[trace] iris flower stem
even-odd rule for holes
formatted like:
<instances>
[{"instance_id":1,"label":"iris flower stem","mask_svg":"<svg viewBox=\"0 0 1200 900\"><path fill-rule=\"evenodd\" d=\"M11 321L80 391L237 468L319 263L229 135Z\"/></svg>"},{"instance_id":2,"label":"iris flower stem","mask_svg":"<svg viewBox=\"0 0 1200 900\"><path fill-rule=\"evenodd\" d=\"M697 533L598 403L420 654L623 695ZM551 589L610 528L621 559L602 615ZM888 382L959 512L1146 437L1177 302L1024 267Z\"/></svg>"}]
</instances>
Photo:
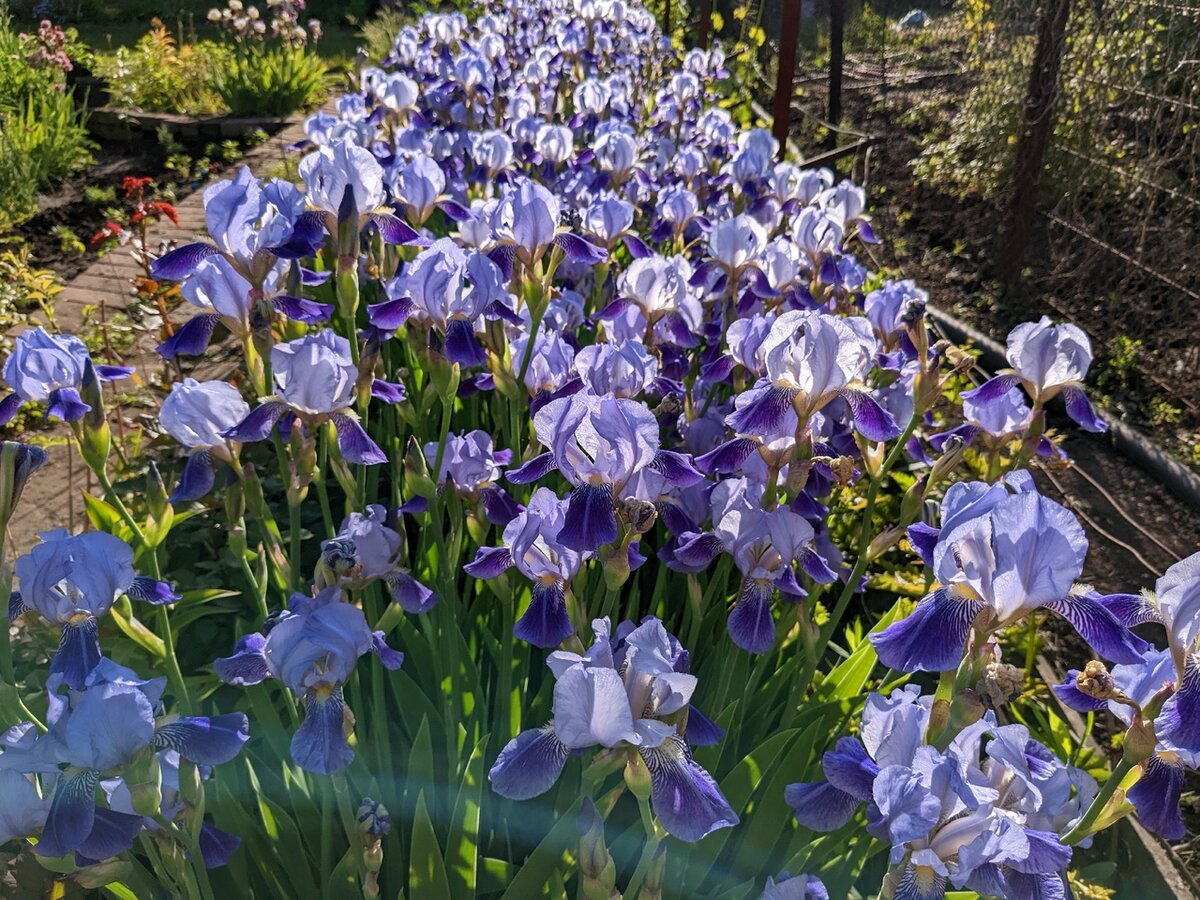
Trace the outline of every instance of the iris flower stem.
<instances>
[{"instance_id":1,"label":"iris flower stem","mask_svg":"<svg viewBox=\"0 0 1200 900\"><path fill-rule=\"evenodd\" d=\"M786 725L791 725L799 711L800 700L808 688L817 666L845 612L869 563L867 552L872 539L874 512L881 485L904 451L904 446L919 422L919 415L915 413L883 462L878 475L869 485L858 538L857 559L833 610L821 629L814 649L813 658L807 663L790 699Z\"/></svg>"},{"instance_id":2,"label":"iris flower stem","mask_svg":"<svg viewBox=\"0 0 1200 900\"><path fill-rule=\"evenodd\" d=\"M327 432L323 431L320 438L318 469L316 483L319 502L321 508L323 524L326 534L331 536L336 534L328 492L328 439Z\"/></svg>"},{"instance_id":3,"label":"iris flower stem","mask_svg":"<svg viewBox=\"0 0 1200 900\"><path fill-rule=\"evenodd\" d=\"M660 846L667 833L654 823L647 799L639 798L639 810L643 825L646 831L647 839L635 870L624 893L625 897L636 898Z\"/></svg>"},{"instance_id":4,"label":"iris flower stem","mask_svg":"<svg viewBox=\"0 0 1200 900\"><path fill-rule=\"evenodd\" d=\"M332 782L327 777L315 779L320 783L321 807L320 871L325 878L332 871L334 803ZM329 898L328 882L322 888L322 895Z\"/></svg>"},{"instance_id":5,"label":"iris flower stem","mask_svg":"<svg viewBox=\"0 0 1200 900\"><path fill-rule=\"evenodd\" d=\"M1121 760L1101 787L1087 810L1075 825L1061 839L1062 843L1071 846L1077 844L1091 833L1093 826L1104 810L1115 791L1137 764L1126 755Z\"/></svg>"},{"instance_id":6,"label":"iris flower stem","mask_svg":"<svg viewBox=\"0 0 1200 900\"><path fill-rule=\"evenodd\" d=\"M301 564L300 502L292 483L299 473L288 473L291 468L288 458L288 454L277 432L273 439L280 468L280 476L287 478L286 494L289 516L289 584L292 591L301 590Z\"/></svg>"},{"instance_id":7,"label":"iris flower stem","mask_svg":"<svg viewBox=\"0 0 1200 900\"><path fill-rule=\"evenodd\" d=\"M161 639L164 645L164 654L168 677L176 694L180 707L185 714L190 714L192 705L177 657L168 609L164 604L156 607ZM146 551L146 557L151 577L158 581L162 580L156 547L149 545L144 533L117 493L106 470L102 466L95 473L108 501L117 511L137 541Z\"/></svg>"},{"instance_id":8,"label":"iris flower stem","mask_svg":"<svg viewBox=\"0 0 1200 900\"><path fill-rule=\"evenodd\" d=\"M260 587L257 577L251 568L244 552L240 552L236 554L243 574L254 593L259 612L262 616L264 621L269 617L269 609L266 602L266 596L265 585ZM245 520L243 516L238 523L244 535L246 529Z\"/></svg>"}]
</instances>

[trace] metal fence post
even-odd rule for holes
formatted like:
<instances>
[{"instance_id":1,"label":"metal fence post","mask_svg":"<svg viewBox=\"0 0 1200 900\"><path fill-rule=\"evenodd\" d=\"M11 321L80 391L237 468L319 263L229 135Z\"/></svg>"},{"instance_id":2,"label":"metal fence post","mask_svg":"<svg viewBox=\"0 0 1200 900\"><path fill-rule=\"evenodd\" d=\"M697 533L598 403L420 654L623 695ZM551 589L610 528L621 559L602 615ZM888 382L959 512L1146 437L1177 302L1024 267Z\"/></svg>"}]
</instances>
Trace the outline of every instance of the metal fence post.
<instances>
[{"instance_id":1,"label":"metal fence post","mask_svg":"<svg viewBox=\"0 0 1200 900\"><path fill-rule=\"evenodd\" d=\"M1044 0L1040 13L1037 38L1016 149L1010 199L1002 227L996 262L997 276L1003 285L1010 286L1018 282L1034 218L1037 213L1037 191L1045 156L1054 127L1054 107L1058 92L1058 77L1066 47L1065 33L1072 0Z\"/></svg>"},{"instance_id":2,"label":"metal fence post","mask_svg":"<svg viewBox=\"0 0 1200 900\"><path fill-rule=\"evenodd\" d=\"M664 0L662 27L663 34L670 40L671 35L671 12L672 0Z\"/></svg>"},{"instance_id":3,"label":"metal fence post","mask_svg":"<svg viewBox=\"0 0 1200 900\"><path fill-rule=\"evenodd\" d=\"M780 38L777 77L773 108L773 134L779 144L780 157L784 156L786 143L790 130L791 106L801 14L801 0L782 0L781 7Z\"/></svg>"}]
</instances>

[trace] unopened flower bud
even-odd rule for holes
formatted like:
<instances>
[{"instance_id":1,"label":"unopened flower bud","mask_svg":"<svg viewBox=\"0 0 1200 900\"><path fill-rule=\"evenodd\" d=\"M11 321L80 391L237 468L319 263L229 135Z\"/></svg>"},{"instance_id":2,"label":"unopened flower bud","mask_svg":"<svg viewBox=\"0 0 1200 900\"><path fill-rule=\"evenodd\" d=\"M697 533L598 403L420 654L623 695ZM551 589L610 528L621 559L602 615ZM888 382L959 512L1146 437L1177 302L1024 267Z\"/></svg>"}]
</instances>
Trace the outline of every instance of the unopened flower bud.
<instances>
[{"instance_id":1,"label":"unopened flower bud","mask_svg":"<svg viewBox=\"0 0 1200 900\"><path fill-rule=\"evenodd\" d=\"M18 503L22 492L29 477L47 462L49 456L43 448L10 441L2 441L0 445L0 523L7 523Z\"/></svg>"},{"instance_id":2,"label":"unopened flower bud","mask_svg":"<svg viewBox=\"0 0 1200 900\"><path fill-rule=\"evenodd\" d=\"M854 458L847 456L841 456L830 460L828 464L833 476L839 485L844 486L851 484L855 477L856 473L856 464Z\"/></svg>"},{"instance_id":3,"label":"unopened flower bud","mask_svg":"<svg viewBox=\"0 0 1200 900\"><path fill-rule=\"evenodd\" d=\"M631 752L628 756L624 774L626 784L632 794L640 800L646 800L650 797L652 786L650 774L640 755L636 752Z\"/></svg>"},{"instance_id":4,"label":"unopened flower bud","mask_svg":"<svg viewBox=\"0 0 1200 900\"><path fill-rule=\"evenodd\" d=\"M644 534L652 529L657 518L657 509L652 502L635 498L628 498L623 503L623 514L635 534Z\"/></svg>"},{"instance_id":5,"label":"unopened flower bud","mask_svg":"<svg viewBox=\"0 0 1200 900\"><path fill-rule=\"evenodd\" d=\"M383 804L368 797L364 797L357 812L358 830L365 840L369 838L379 838L389 833L391 829L391 823L389 811Z\"/></svg>"},{"instance_id":6,"label":"unopened flower bud","mask_svg":"<svg viewBox=\"0 0 1200 900\"><path fill-rule=\"evenodd\" d=\"M993 662L986 665L975 687L977 694L988 709L995 710L1015 700L1020 694L1023 686L1024 674L1022 670L1010 664Z\"/></svg>"},{"instance_id":7,"label":"unopened flower bud","mask_svg":"<svg viewBox=\"0 0 1200 900\"><path fill-rule=\"evenodd\" d=\"M1124 741L1124 755L1127 760L1138 762L1148 758L1156 751L1158 740L1154 726L1154 722L1146 719L1140 713L1135 713L1133 722L1126 733Z\"/></svg>"},{"instance_id":8,"label":"unopened flower bud","mask_svg":"<svg viewBox=\"0 0 1200 900\"><path fill-rule=\"evenodd\" d=\"M582 894L588 900L603 900L620 895L615 892L616 871L614 862L606 846L604 831L604 821L591 798L586 796L581 807L578 824L579 836L579 866L582 877Z\"/></svg>"},{"instance_id":9,"label":"unopened flower bud","mask_svg":"<svg viewBox=\"0 0 1200 900\"><path fill-rule=\"evenodd\" d=\"M1093 660L1088 662L1084 669L1076 677L1076 686L1079 691L1097 700L1105 700L1112 699L1115 693L1117 693L1114 680L1103 663L1098 660Z\"/></svg>"}]
</instances>

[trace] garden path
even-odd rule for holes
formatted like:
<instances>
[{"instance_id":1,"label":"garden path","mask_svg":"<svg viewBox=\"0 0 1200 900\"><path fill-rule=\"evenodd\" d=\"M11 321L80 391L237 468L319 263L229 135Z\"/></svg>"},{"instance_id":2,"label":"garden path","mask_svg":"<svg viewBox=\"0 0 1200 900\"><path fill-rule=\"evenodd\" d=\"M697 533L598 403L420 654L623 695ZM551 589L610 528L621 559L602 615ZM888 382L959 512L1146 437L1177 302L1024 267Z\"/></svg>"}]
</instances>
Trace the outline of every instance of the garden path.
<instances>
[{"instance_id":1,"label":"garden path","mask_svg":"<svg viewBox=\"0 0 1200 900\"><path fill-rule=\"evenodd\" d=\"M37 540L37 532L52 528L80 529L87 521L79 491L86 489L99 496L100 491L67 440L70 431L60 423L54 429L41 433L44 437L61 438L48 447L50 459L46 467L31 479L21 500L20 513L11 523L8 545L14 557L28 551ZM98 307L105 316L126 309L133 297L131 280L143 273L136 262L124 249L114 249L68 283L55 300L54 317L59 331L76 334L84 325L86 307ZM180 226L165 220L149 228L148 245L154 247L164 241L187 242L204 233L203 187L186 196L176 207ZM305 138L302 115L260 145L248 151L238 166L247 165L258 175L265 176L288 157L286 147ZM139 388L159 381L163 362L154 349L159 341L157 329L135 330L135 344L119 358L104 361L136 367L132 382ZM120 410L120 422L110 408L113 431L131 432L141 426L139 409L127 406ZM116 382L117 390L127 390L128 382ZM93 324L100 318L92 313Z\"/></svg>"}]
</instances>

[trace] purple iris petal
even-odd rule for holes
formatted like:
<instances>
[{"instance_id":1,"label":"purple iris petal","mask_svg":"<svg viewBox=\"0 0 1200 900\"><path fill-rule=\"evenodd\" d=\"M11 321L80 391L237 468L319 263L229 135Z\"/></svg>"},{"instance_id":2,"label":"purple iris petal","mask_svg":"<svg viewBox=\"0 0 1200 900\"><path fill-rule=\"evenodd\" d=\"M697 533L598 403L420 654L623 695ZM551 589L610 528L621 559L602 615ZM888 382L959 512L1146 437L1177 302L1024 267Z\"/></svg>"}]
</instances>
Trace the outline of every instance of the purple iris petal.
<instances>
[{"instance_id":1,"label":"purple iris petal","mask_svg":"<svg viewBox=\"0 0 1200 900\"><path fill-rule=\"evenodd\" d=\"M1128 628L1150 623L1164 624L1162 616L1157 607L1141 594L1114 594L1110 595L1099 595L1094 598L1112 613L1119 622Z\"/></svg>"},{"instance_id":2,"label":"purple iris petal","mask_svg":"<svg viewBox=\"0 0 1200 900\"><path fill-rule=\"evenodd\" d=\"M932 566L934 549L941 533L941 529L922 523L917 522L907 528L907 536L910 542L926 566Z\"/></svg>"},{"instance_id":3,"label":"purple iris petal","mask_svg":"<svg viewBox=\"0 0 1200 900\"><path fill-rule=\"evenodd\" d=\"M47 416L53 416L68 422L77 421L93 408L83 401L75 388L65 387L50 392L47 403L48 403Z\"/></svg>"},{"instance_id":4,"label":"purple iris petal","mask_svg":"<svg viewBox=\"0 0 1200 900\"><path fill-rule=\"evenodd\" d=\"M447 199L434 204L445 213L448 218L455 222L464 222L473 219L471 211L456 201Z\"/></svg>"},{"instance_id":5,"label":"purple iris petal","mask_svg":"<svg viewBox=\"0 0 1200 900\"><path fill-rule=\"evenodd\" d=\"M673 486L686 488L697 484L704 480L703 474L694 468L689 457L685 454L667 450L658 450L649 467L661 475Z\"/></svg>"},{"instance_id":6,"label":"purple iris petal","mask_svg":"<svg viewBox=\"0 0 1200 900\"><path fill-rule=\"evenodd\" d=\"M151 275L157 280L180 281L190 275L203 260L219 253L216 247L201 241L184 245L170 251L151 263Z\"/></svg>"},{"instance_id":7,"label":"purple iris petal","mask_svg":"<svg viewBox=\"0 0 1200 900\"><path fill-rule=\"evenodd\" d=\"M790 784L785 790L785 800L794 811L800 825L811 830L823 832L833 831L848 823L861 804L858 799L826 782Z\"/></svg>"},{"instance_id":8,"label":"purple iris petal","mask_svg":"<svg viewBox=\"0 0 1200 900\"><path fill-rule=\"evenodd\" d=\"M161 581L145 576L135 576L125 592L131 599L155 605L167 605L177 602L182 598L180 594L176 592L170 583Z\"/></svg>"},{"instance_id":9,"label":"purple iris petal","mask_svg":"<svg viewBox=\"0 0 1200 900\"><path fill-rule=\"evenodd\" d=\"M324 239L325 231L323 213L311 210L300 215L294 224L290 238L283 243L267 249L274 255L282 259L293 260L314 256Z\"/></svg>"},{"instance_id":10,"label":"purple iris petal","mask_svg":"<svg viewBox=\"0 0 1200 900\"><path fill-rule=\"evenodd\" d=\"M1200 669L1193 654L1188 654L1185 665L1183 678L1176 691L1163 705L1156 727L1160 739L1184 750L1195 752L1200 751Z\"/></svg>"},{"instance_id":11,"label":"purple iris petal","mask_svg":"<svg viewBox=\"0 0 1200 900\"><path fill-rule=\"evenodd\" d=\"M199 500L211 491L215 483L215 466L211 452L207 449L200 449L189 455L186 462L178 485L169 497L170 503L178 503Z\"/></svg>"},{"instance_id":12,"label":"purple iris petal","mask_svg":"<svg viewBox=\"0 0 1200 900\"><path fill-rule=\"evenodd\" d=\"M222 437L244 443L266 440L270 435L278 421L289 411L286 405L277 401L266 401L251 411L238 425L222 433Z\"/></svg>"},{"instance_id":13,"label":"purple iris petal","mask_svg":"<svg viewBox=\"0 0 1200 900\"><path fill-rule=\"evenodd\" d=\"M971 401L978 406L987 405L1005 400L1010 389L1019 383L1019 378L1013 374L995 376L979 387L965 392L961 395L963 399Z\"/></svg>"},{"instance_id":14,"label":"purple iris petal","mask_svg":"<svg viewBox=\"0 0 1200 900\"><path fill-rule=\"evenodd\" d=\"M947 671L956 669L963 655L966 640L975 617L984 604L980 601L971 601L958 598L947 588L941 588L924 597L908 616L883 630L869 635L882 664L898 671Z\"/></svg>"},{"instance_id":15,"label":"purple iris petal","mask_svg":"<svg viewBox=\"0 0 1200 900\"><path fill-rule=\"evenodd\" d=\"M713 450L696 458L695 465L702 472L710 474L731 474L740 470L747 458L762 445L759 441L749 438L736 438L720 445Z\"/></svg>"},{"instance_id":16,"label":"purple iris petal","mask_svg":"<svg viewBox=\"0 0 1200 900\"><path fill-rule=\"evenodd\" d=\"M155 733L153 745L156 750L171 749L177 751L181 757L202 765L218 765L229 761L236 757L249 737L249 723L245 713L232 713L213 717L194 717L182 716L158 728Z\"/></svg>"},{"instance_id":17,"label":"purple iris petal","mask_svg":"<svg viewBox=\"0 0 1200 900\"><path fill-rule=\"evenodd\" d=\"M78 624L64 624L57 652L51 662L49 670L51 674L61 674L65 683L75 690L83 690L87 677L99 663L101 658L98 635L98 626L95 617L89 617Z\"/></svg>"},{"instance_id":18,"label":"purple iris petal","mask_svg":"<svg viewBox=\"0 0 1200 900\"><path fill-rule=\"evenodd\" d=\"M803 550L799 560L804 573L819 584L831 584L838 580L838 574L818 552L810 547Z\"/></svg>"},{"instance_id":19,"label":"purple iris petal","mask_svg":"<svg viewBox=\"0 0 1200 900\"><path fill-rule=\"evenodd\" d=\"M596 314L596 318L601 320L614 319L619 317L632 305L627 298L619 297L614 299Z\"/></svg>"},{"instance_id":20,"label":"purple iris petal","mask_svg":"<svg viewBox=\"0 0 1200 900\"><path fill-rule=\"evenodd\" d=\"M17 591L12 591L9 598L8 605L8 619L10 624L26 611L32 608L24 603L20 593Z\"/></svg>"},{"instance_id":21,"label":"purple iris petal","mask_svg":"<svg viewBox=\"0 0 1200 900\"><path fill-rule=\"evenodd\" d=\"M257 685L271 676L264 652L266 639L261 633L251 633L239 639L231 656L215 660L214 669L219 678L225 683L236 686Z\"/></svg>"},{"instance_id":22,"label":"purple iris petal","mask_svg":"<svg viewBox=\"0 0 1200 900\"><path fill-rule=\"evenodd\" d=\"M1142 661L1142 654L1148 645L1122 625L1110 611L1096 599L1096 595L1074 595L1045 605L1067 620L1092 648L1103 658L1122 664L1135 664Z\"/></svg>"},{"instance_id":23,"label":"purple iris petal","mask_svg":"<svg viewBox=\"0 0 1200 900\"><path fill-rule=\"evenodd\" d=\"M878 244L882 241L876 236L870 223L865 220L860 219L858 222L858 236L864 243L873 244Z\"/></svg>"},{"instance_id":24,"label":"purple iris petal","mask_svg":"<svg viewBox=\"0 0 1200 900\"><path fill-rule=\"evenodd\" d=\"M566 607L563 585L556 582L548 584L538 582L533 585L531 601L527 610L515 624L513 634L519 639L538 647L545 648L557 647L560 643L574 633Z\"/></svg>"},{"instance_id":25,"label":"purple iris petal","mask_svg":"<svg viewBox=\"0 0 1200 900\"><path fill-rule=\"evenodd\" d=\"M692 533L681 535L666 561L668 568L677 571L696 573L704 570L723 551L723 543L714 533Z\"/></svg>"},{"instance_id":26,"label":"purple iris petal","mask_svg":"<svg viewBox=\"0 0 1200 900\"><path fill-rule=\"evenodd\" d=\"M482 489L480 497L487 518L494 525L504 526L519 514L520 508L516 501L505 491L501 488L493 486Z\"/></svg>"},{"instance_id":27,"label":"purple iris petal","mask_svg":"<svg viewBox=\"0 0 1200 900\"><path fill-rule=\"evenodd\" d=\"M0 425L7 425L17 414L24 402L24 401L17 393L8 393L0 403Z\"/></svg>"},{"instance_id":28,"label":"purple iris petal","mask_svg":"<svg viewBox=\"0 0 1200 900\"><path fill-rule=\"evenodd\" d=\"M1108 424L1097 414L1090 401L1082 389L1077 387L1067 387L1062 392L1066 410L1068 416L1086 431L1097 433L1105 433L1108 429Z\"/></svg>"},{"instance_id":29,"label":"purple iris petal","mask_svg":"<svg viewBox=\"0 0 1200 900\"><path fill-rule=\"evenodd\" d=\"M1094 698L1080 691L1076 685L1076 679L1079 674L1079 670L1069 669L1066 674L1066 679L1062 684L1052 685L1052 689L1060 702L1070 708L1080 712L1098 712L1106 709L1108 705L1107 701Z\"/></svg>"},{"instance_id":30,"label":"purple iris petal","mask_svg":"<svg viewBox=\"0 0 1200 900\"><path fill-rule=\"evenodd\" d=\"M1025 874L1052 874L1065 871L1072 859L1072 848L1060 842L1057 834L1031 829L1025 829L1024 834L1029 846L1028 854L1022 858L1012 860L1008 864L1012 869Z\"/></svg>"},{"instance_id":31,"label":"purple iris petal","mask_svg":"<svg viewBox=\"0 0 1200 900\"><path fill-rule=\"evenodd\" d=\"M211 869L224 866L239 848L241 844L241 838L205 823L201 827L198 843L205 867Z\"/></svg>"},{"instance_id":32,"label":"purple iris petal","mask_svg":"<svg viewBox=\"0 0 1200 900\"><path fill-rule=\"evenodd\" d=\"M618 527L613 507L612 489L606 485L582 484L572 490L569 501L563 526L557 537L558 541L566 547L580 551L593 551L616 540L619 535Z\"/></svg>"},{"instance_id":33,"label":"purple iris petal","mask_svg":"<svg viewBox=\"0 0 1200 900\"><path fill-rule=\"evenodd\" d=\"M389 404L394 404L402 402L407 398L406 387L402 384L388 382L381 379L376 378L372 380L371 391L371 396Z\"/></svg>"},{"instance_id":34,"label":"purple iris petal","mask_svg":"<svg viewBox=\"0 0 1200 900\"><path fill-rule=\"evenodd\" d=\"M879 771L879 766L871 759L861 741L856 738L843 737L837 741L835 749L824 754L822 764L823 771L829 783L851 795L861 802L868 802L872 800L872 786Z\"/></svg>"},{"instance_id":35,"label":"purple iris petal","mask_svg":"<svg viewBox=\"0 0 1200 900\"><path fill-rule=\"evenodd\" d=\"M655 815L670 834L683 841L694 842L719 829L737 825L739 820L710 774L693 761L685 741L672 734L660 747L644 748L639 751L650 775L652 788L651 805Z\"/></svg>"},{"instance_id":36,"label":"purple iris petal","mask_svg":"<svg viewBox=\"0 0 1200 900\"><path fill-rule=\"evenodd\" d=\"M483 311L483 315L490 320L502 319L511 324L519 326L523 324L523 321L518 314L505 303L499 300L494 300L485 307Z\"/></svg>"},{"instance_id":37,"label":"purple iris petal","mask_svg":"<svg viewBox=\"0 0 1200 900\"><path fill-rule=\"evenodd\" d=\"M498 576L514 565L509 548L503 547L483 547L478 550L475 559L463 566L463 570L472 577L484 580Z\"/></svg>"},{"instance_id":38,"label":"purple iris petal","mask_svg":"<svg viewBox=\"0 0 1200 900\"><path fill-rule=\"evenodd\" d=\"M901 430L891 413L886 410L871 396L863 392L851 390L844 390L839 393L846 402L850 409L856 429L870 441L884 441L893 439L901 435Z\"/></svg>"},{"instance_id":39,"label":"purple iris petal","mask_svg":"<svg viewBox=\"0 0 1200 900\"><path fill-rule=\"evenodd\" d=\"M518 800L530 799L545 792L558 780L569 754L567 747L557 738L552 725L523 731L506 745L489 771L489 780L496 793L509 799Z\"/></svg>"},{"instance_id":40,"label":"purple iris petal","mask_svg":"<svg viewBox=\"0 0 1200 900\"><path fill-rule=\"evenodd\" d=\"M771 601L774 591L773 586L760 584L746 578L743 583L742 594L728 616L727 629L734 643L748 652L756 654L766 653L775 645L775 625L771 612Z\"/></svg>"},{"instance_id":41,"label":"purple iris petal","mask_svg":"<svg viewBox=\"0 0 1200 900\"><path fill-rule=\"evenodd\" d=\"M730 354L720 354L716 359L702 365L700 372L701 381L707 384L723 383L727 381L738 363Z\"/></svg>"},{"instance_id":42,"label":"purple iris petal","mask_svg":"<svg viewBox=\"0 0 1200 900\"><path fill-rule=\"evenodd\" d=\"M106 809L96 809L91 831L85 839L76 849L77 855L89 860L99 861L112 858L130 849L145 823L145 817Z\"/></svg>"},{"instance_id":43,"label":"purple iris petal","mask_svg":"<svg viewBox=\"0 0 1200 900\"><path fill-rule=\"evenodd\" d=\"M772 298L780 296L780 292L772 287L765 272L756 267L751 267L744 272L751 296L759 298Z\"/></svg>"},{"instance_id":44,"label":"purple iris petal","mask_svg":"<svg viewBox=\"0 0 1200 900\"><path fill-rule=\"evenodd\" d=\"M403 325L415 309L415 305L410 298L404 297L367 307L368 318L372 325L389 331L394 331Z\"/></svg>"},{"instance_id":45,"label":"purple iris petal","mask_svg":"<svg viewBox=\"0 0 1200 900\"><path fill-rule=\"evenodd\" d=\"M414 614L422 614L431 609L437 602L437 596L430 589L406 572L399 570L389 575L385 580L388 585L394 601L400 605L406 612Z\"/></svg>"},{"instance_id":46,"label":"purple iris petal","mask_svg":"<svg viewBox=\"0 0 1200 900\"><path fill-rule=\"evenodd\" d=\"M318 286L327 282L333 275L333 271L316 271L300 266L301 284L308 286Z\"/></svg>"},{"instance_id":47,"label":"purple iris petal","mask_svg":"<svg viewBox=\"0 0 1200 900\"><path fill-rule=\"evenodd\" d=\"M622 240L633 259L647 258L653 255L651 249L643 242L641 238L631 233L622 234Z\"/></svg>"},{"instance_id":48,"label":"purple iris petal","mask_svg":"<svg viewBox=\"0 0 1200 900\"><path fill-rule=\"evenodd\" d=\"M538 480L557 468L552 452L545 452L537 456L515 469L511 469L505 473L505 479L512 484L528 484Z\"/></svg>"},{"instance_id":49,"label":"purple iris petal","mask_svg":"<svg viewBox=\"0 0 1200 900\"><path fill-rule=\"evenodd\" d=\"M552 242L563 250L568 260L574 263L583 264L597 265L606 261L608 257L607 251L572 233L566 232L557 235Z\"/></svg>"},{"instance_id":50,"label":"purple iris petal","mask_svg":"<svg viewBox=\"0 0 1200 900\"><path fill-rule=\"evenodd\" d=\"M336 414L330 417L336 429L338 447L344 459L350 462L365 465L381 464L387 461L387 457L374 441L370 438L357 419L347 414Z\"/></svg>"},{"instance_id":51,"label":"purple iris petal","mask_svg":"<svg viewBox=\"0 0 1200 900\"><path fill-rule=\"evenodd\" d=\"M760 388L756 388L746 394L748 399L728 419L729 425L737 432L743 434L763 435L776 431L784 421L787 413L791 408L795 390L766 385Z\"/></svg>"},{"instance_id":52,"label":"purple iris petal","mask_svg":"<svg viewBox=\"0 0 1200 900\"><path fill-rule=\"evenodd\" d=\"M174 359L180 355L191 356L202 355L209 345L214 330L220 319L219 314L201 314L192 317L179 328L168 339L157 346L156 350L164 359Z\"/></svg>"},{"instance_id":53,"label":"purple iris petal","mask_svg":"<svg viewBox=\"0 0 1200 900\"><path fill-rule=\"evenodd\" d=\"M448 323L444 347L447 359L465 368L481 366L487 361L486 353L476 337L472 323L463 319L453 319Z\"/></svg>"},{"instance_id":54,"label":"purple iris petal","mask_svg":"<svg viewBox=\"0 0 1200 900\"><path fill-rule=\"evenodd\" d=\"M108 382L127 378L135 372L135 368L127 366L120 366L101 364L93 364L92 368L97 378L102 381ZM86 377L84 383L86 385Z\"/></svg>"},{"instance_id":55,"label":"purple iris petal","mask_svg":"<svg viewBox=\"0 0 1200 900\"><path fill-rule=\"evenodd\" d=\"M273 302L276 308L289 319L308 324L314 324L327 321L332 315L334 310L333 305L297 297L285 295L281 295L274 298Z\"/></svg>"},{"instance_id":56,"label":"purple iris petal","mask_svg":"<svg viewBox=\"0 0 1200 900\"><path fill-rule=\"evenodd\" d=\"M403 665L404 654L388 645L383 631L374 631L372 635L372 645L371 650L378 657L385 668L392 671L399 669Z\"/></svg>"},{"instance_id":57,"label":"purple iris petal","mask_svg":"<svg viewBox=\"0 0 1200 900\"><path fill-rule=\"evenodd\" d=\"M1145 760L1143 773L1135 785L1126 792L1126 797L1136 810L1139 822L1150 831L1168 840L1181 840L1187 833L1180 812L1180 800L1185 780L1185 770L1183 766L1165 762L1157 753Z\"/></svg>"},{"instance_id":58,"label":"purple iris petal","mask_svg":"<svg viewBox=\"0 0 1200 900\"><path fill-rule=\"evenodd\" d=\"M96 808L94 793L99 780L99 773L89 768L60 776L57 784L44 829L38 843L38 853L49 858L62 856L77 849L86 839L91 832L94 824Z\"/></svg>"},{"instance_id":59,"label":"purple iris petal","mask_svg":"<svg viewBox=\"0 0 1200 900\"><path fill-rule=\"evenodd\" d=\"M693 747L718 745L726 734L726 730L718 725L706 715L694 706L689 706L685 736L689 745Z\"/></svg>"},{"instance_id":60,"label":"purple iris petal","mask_svg":"<svg viewBox=\"0 0 1200 900\"><path fill-rule=\"evenodd\" d=\"M511 245L506 244L498 246L487 252L487 256L500 270L505 280L511 279L513 274L514 262L516 255L516 249Z\"/></svg>"},{"instance_id":61,"label":"purple iris petal","mask_svg":"<svg viewBox=\"0 0 1200 900\"><path fill-rule=\"evenodd\" d=\"M345 709L341 689L322 688L319 694L317 690L310 691L305 698L305 719L292 738L290 749L293 760L306 771L328 775L343 769L351 763L354 757L345 735Z\"/></svg>"},{"instance_id":62,"label":"purple iris petal","mask_svg":"<svg viewBox=\"0 0 1200 900\"><path fill-rule=\"evenodd\" d=\"M414 244L421 245L425 241L418 232L397 216L385 213L373 213L368 216L369 222L376 226L380 235L386 243L394 245Z\"/></svg>"}]
</instances>

